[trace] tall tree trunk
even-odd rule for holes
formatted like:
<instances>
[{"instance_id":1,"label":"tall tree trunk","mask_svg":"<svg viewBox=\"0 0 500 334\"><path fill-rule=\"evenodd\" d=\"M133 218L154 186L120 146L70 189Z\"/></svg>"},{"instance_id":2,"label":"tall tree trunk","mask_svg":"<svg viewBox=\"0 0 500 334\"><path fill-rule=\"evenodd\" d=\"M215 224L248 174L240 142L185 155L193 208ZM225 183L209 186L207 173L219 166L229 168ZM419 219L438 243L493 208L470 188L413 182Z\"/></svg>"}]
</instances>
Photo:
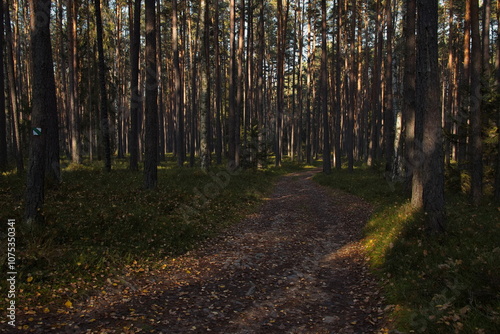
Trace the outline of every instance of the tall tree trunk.
<instances>
[{"instance_id":1,"label":"tall tree trunk","mask_svg":"<svg viewBox=\"0 0 500 334\"><path fill-rule=\"evenodd\" d=\"M441 127L442 121L440 106L440 93L438 57L438 0L417 0L417 7L418 16L417 23L417 84L416 97L419 102L416 112L423 116L423 140L422 147L424 160L423 169L423 205L429 229L434 232L443 232L445 227L444 172L444 165L442 149L442 131Z\"/></svg>"},{"instance_id":2,"label":"tall tree trunk","mask_svg":"<svg viewBox=\"0 0 500 334\"><path fill-rule=\"evenodd\" d=\"M482 70L486 81L488 81L491 73L489 64L490 62L490 34L491 12L491 0L483 0L483 18L482 49Z\"/></svg>"},{"instance_id":3,"label":"tall tree trunk","mask_svg":"<svg viewBox=\"0 0 500 334\"><path fill-rule=\"evenodd\" d=\"M229 133L228 144L228 158L231 163L235 163L236 157L236 96L236 57L235 34L235 0L230 0L230 48L229 71L229 114L228 120L229 124L228 129Z\"/></svg>"},{"instance_id":4,"label":"tall tree trunk","mask_svg":"<svg viewBox=\"0 0 500 334\"><path fill-rule=\"evenodd\" d=\"M337 5L337 22L336 37L335 54L332 58L335 65L335 73L334 84L332 84L332 88L334 88L335 99L334 112L335 116L334 121L334 140L335 162L335 168L340 171L342 167L342 145L341 141L342 135L342 82L342 66L341 51L342 31L344 24L343 16L344 10L342 5Z\"/></svg>"},{"instance_id":5,"label":"tall tree trunk","mask_svg":"<svg viewBox=\"0 0 500 334\"><path fill-rule=\"evenodd\" d=\"M384 97L385 101L384 120L384 132L386 167L386 172L392 174L393 170L394 143L395 137L395 127L393 104L393 82L392 63L393 59L392 40L393 32L392 5L391 0L386 0L385 6L387 26L387 51L385 69L385 92ZM395 175L391 175L392 178Z\"/></svg>"},{"instance_id":6,"label":"tall tree trunk","mask_svg":"<svg viewBox=\"0 0 500 334\"><path fill-rule=\"evenodd\" d=\"M158 117L159 127L158 125L159 133L158 132L159 140L159 147L158 145L159 153L159 161L166 161L166 143L165 120L165 84L161 74L162 72L163 57L162 40L163 33L162 28L162 14L161 16L162 0L156 0L157 11L158 11L156 24L157 28L156 32L157 46L157 68L158 92Z\"/></svg>"},{"instance_id":7,"label":"tall tree trunk","mask_svg":"<svg viewBox=\"0 0 500 334\"><path fill-rule=\"evenodd\" d=\"M203 70L203 84L207 85L204 91L205 97L204 105L201 109L200 139L201 161L201 169L208 172L210 166L211 158L210 154L209 137L210 119L211 109L210 105L211 101L211 93L210 70L211 67L210 60L210 0L201 0L202 11L201 15L204 28L203 37L203 52L205 63Z\"/></svg>"},{"instance_id":8,"label":"tall tree trunk","mask_svg":"<svg viewBox=\"0 0 500 334\"><path fill-rule=\"evenodd\" d=\"M315 38L313 36L312 22L311 14L308 17L308 50L307 67L306 84L307 90L306 113L306 160L307 164L312 164L312 142L311 144L312 136L312 118L311 105L313 97L314 97L312 85L312 68L314 56L314 49L313 42ZM312 8L312 4L310 1L308 9L310 11Z\"/></svg>"},{"instance_id":9,"label":"tall tree trunk","mask_svg":"<svg viewBox=\"0 0 500 334\"><path fill-rule=\"evenodd\" d=\"M111 171L111 152L110 131L108 111L108 105L106 85L106 69L103 42L103 30L100 0L95 0L95 10L96 20L97 38L98 58L99 76L100 98L101 131L102 135L102 145L104 153L104 160L105 165L104 170L108 172Z\"/></svg>"},{"instance_id":10,"label":"tall tree trunk","mask_svg":"<svg viewBox=\"0 0 500 334\"><path fill-rule=\"evenodd\" d=\"M221 110L222 106L222 98L221 65L220 49L219 32L219 1L215 1L215 14L214 33L215 55L215 116L216 118L215 123L216 139L215 148L216 160L217 164L221 164L222 162L223 143L222 138Z\"/></svg>"},{"instance_id":11,"label":"tall tree trunk","mask_svg":"<svg viewBox=\"0 0 500 334\"><path fill-rule=\"evenodd\" d=\"M478 0L469 0L471 3L471 27L472 41L471 56L472 56L470 97L471 99L471 136L470 140L471 164L471 189L472 201L476 206L480 203L482 196L482 182L483 175L482 152L482 131L481 108L482 101L481 90L481 45L479 29L479 9Z\"/></svg>"},{"instance_id":12,"label":"tall tree trunk","mask_svg":"<svg viewBox=\"0 0 500 334\"><path fill-rule=\"evenodd\" d=\"M376 9L377 14L376 27L376 35L373 77L372 92L372 126L370 143L371 147L368 161L368 165L372 165L374 161L379 159L381 150L380 147L381 119L380 121L381 113L381 63L383 59L382 55L383 47L383 12L381 0L377 0Z\"/></svg>"},{"instance_id":13,"label":"tall tree trunk","mask_svg":"<svg viewBox=\"0 0 500 334\"><path fill-rule=\"evenodd\" d=\"M78 9L77 0L67 2L68 22L68 34L69 44L68 48L69 54L69 90L68 99L71 127L71 153L72 163L81 164L81 151L80 128L79 102L78 97L77 54L78 53L77 46L77 7Z\"/></svg>"},{"instance_id":14,"label":"tall tree trunk","mask_svg":"<svg viewBox=\"0 0 500 334\"><path fill-rule=\"evenodd\" d=\"M471 39L471 1L467 0L465 6L464 30L463 51L464 52L463 67L461 82L461 86L464 91L470 89L471 77L470 78L471 52L471 47L470 43ZM463 169L467 159L467 136L468 120L469 116L468 112L469 110L468 106L470 102L469 99L470 94L463 94L463 105L467 107L467 111L461 113L457 119L458 135L458 149L457 160L459 168Z\"/></svg>"},{"instance_id":15,"label":"tall tree trunk","mask_svg":"<svg viewBox=\"0 0 500 334\"><path fill-rule=\"evenodd\" d=\"M497 100L497 128L498 128L497 133L498 138L497 151L496 174L495 186L495 190L494 194L497 201L500 201L500 110L498 106L500 103L500 35L497 35L497 39L496 62L495 66L496 68L496 76L495 80ZM497 1L497 19L500 23L500 1Z\"/></svg>"},{"instance_id":16,"label":"tall tree trunk","mask_svg":"<svg viewBox=\"0 0 500 334\"><path fill-rule=\"evenodd\" d=\"M130 127L129 142L130 164L130 169L134 171L138 171L139 151L139 135L138 118L139 110L142 100L141 91L139 87L139 64L140 42L140 22L141 16L140 12L141 8L141 0L135 0L133 12L133 21L130 28L131 32L130 51L131 80L130 87ZM132 9L131 3L128 8Z\"/></svg>"},{"instance_id":17,"label":"tall tree trunk","mask_svg":"<svg viewBox=\"0 0 500 334\"><path fill-rule=\"evenodd\" d=\"M195 158L198 141L197 142L198 128L197 124L198 118L199 106L201 105L199 99L199 85L201 86L199 79L200 71L199 73L198 64L200 59L198 54L198 50L200 31L200 21L199 18L196 22L196 28L194 38L192 33L188 33L188 44L191 45L189 52L190 53L191 73L191 104L190 108L191 112L190 125L191 134L190 147L190 167L195 167ZM192 19L191 14L189 18L188 29L190 30ZM204 16L202 12L200 16Z\"/></svg>"},{"instance_id":18,"label":"tall tree trunk","mask_svg":"<svg viewBox=\"0 0 500 334\"><path fill-rule=\"evenodd\" d=\"M351 47L349 58L347 63L350 68L348 72L349 81L348 88L348 99L349 103L346 132L346 148L348 160L348 170L353 172L354 164L354 133L355 113L357 106L356 95L358 75L357 71L358 69L356 62L356 34L357 6L357 2L352 0L352 11L349 36Z\"/></svg>"},{"instance_id":19,"label":"tall tree trunk","mask_svg":"<svg viewBox=\"0 0 500 334\"><path fill-rule=\"evenodd\" d=\"M158 146L158 84L157 71L156 48L156 0L145 0L146 28L146 51L145 55L146 67L146 82L145 137L144 183L145 189L153 189L157 187Z\"/></svg>"},{"instance_id":20,"label":"tall tree trunk","mask_svg":"<svg viewBox=\"0 0 500 334\"><path fill-rule=\"evenodd\" d=\"M421 150L421 117L416 115L416 38L415 34L416 24L416 0L408 0L406 3L405 32L404 30L405 40L405 63L404 86L404 118L406 123L405 144L406 150L405 154L407 183L412 195L411 202L413 207L418 208L423 207L422 171Z\"/></svg>"},{"instance_id":21,"label":"tall tree trunk","mask_svg":"<svg viewBox=\"0 0 500 334\"><path fill-rule=\"evenodd\" d=\"M172 38L173 54L174 76L174 99L175 113L177 120L176 145L177 161L178 166L183 166L186 154L185 151L184 113L183 100L184 100L183 93L183 88L179 56L179 45L177 17L177 0L173 0L172 21Z\"/></svg>"},{"instance_id":22,"label":"tall tree trunk","mask_svg":"<svg viewBox=\"0 0 500 334\"><path fill-rule=\"evenodd\" d=\"M298 72L298 83L297 89L299 114L297 130L297 139L296 148L298 161L301 162L303 161L302 143L303 125L303 52L304 42L303 11L304 13L302 0L299 0L298 9L298 23L299 27L298 40L298 58L299 65Z\"/></svg>"},{"instance_id":23,"label":"tall tree trunk","mask_svg":"<svg viewBox=\"0 0 500 334\"><path fill-rule=\"evenodd\" d=\"M20 175L24 170L23 147L19 128L20 128L18 101L17 79L14 52L14 38L11 27L10 10L9 1L6 0L4 6L6 47L7 67L7 76L9 89L9 109L12 121L12 132L13 136L12 140L13 144L13 149L16 160L17 173ZM33 2L29 4L33 6Z\"/></svg>"},{"instance_id":24,"label":"tall tree trunk","mask_svg":"<svg viewBox=\"0 0 500 334\"><path fill-rule=\"evenodd\" d=\"M240 13L238 37L237 61L236 92L236 104L235 127L235 167L239 166L241 162L241 136L240 132L241 126L241 120L244 110L244 72L243 68L244 60L244 49L245 27L245 0L241 0L240 5Z\"/></svg>"},{"instance_id":25,"label":"tall tree trunk","mask_svg":"<svg viewBox=\"0 0 500 334\"><path fill-rule=\"evenodd\" d=\"M277 102L275 132L275 166L281 166L282 142L282 120L284 109L284 72L285 50L286 26L286 21L285 12L283 8L283 0L278 0L277 5L278 24L277 37Z\"/></svg>"},{"instance_id":26,"label":"tall tree trunk","mask_svg":"<svg viewBox=\"0 0 500 334\"><path fill-rule=\"evenodd\" d=\"M25 222L28 227L32 229L43 222L44 186L47 152L47 143L49 135L49 118L54 116L50 113L50 109L57 110L51 45L50 24L50 16L51 0L31 0L32 11L31 16L31 44L33 68L32 78L33 88L33 103L31 124L33 128L31 137L27 181L26 185Z\"/></svg>"},{"instance_id":27,"label":"tall tree trunk","mask_svg":"<svg viewBox=\"0 0 500 334\"><path fill-rule=\"evenodd\" d=\"M5 87L4 62L4 21L4 11L3 0L0 4L0 65L1 63L0 70L0 171L3 171L7 169L8 162L7 155L7 129L6 125L5 102Z\"/></svg>"},{"instance_id":28,"label":"tall tree trunk","mask_svg":"<svg viewBox=\"0 0 500 334\"><path fill-rule=\"evenodd\" d=\"M329 132L330 134L329 126L328 103L328 79L327 56L327 19L326 0L321 0L322 24L322 42L321 65L321 103L322 107L323 129L323 172L327 174L331 174L331 153Z\"/></svg>"},{"instance_id":29,"label":"tall tree trunk","mask_svg":"<svg viewBox=\"0 0 500 334\"><path fill-rule=\"evenodd\" d=\"M257 31L259 52L258 50L257 71L257 85L256 104L258 123L258 131L259 131L257 147L258 160L257 164L259 168L266 164L267 156L266 138L267 132L264 115L265 111L265 92L264 94L265 84L264 80L265 76L264 72L265 50L265 31L264 27L265 15L265 6L261 1Z\"/></svg>"}]
</instances>

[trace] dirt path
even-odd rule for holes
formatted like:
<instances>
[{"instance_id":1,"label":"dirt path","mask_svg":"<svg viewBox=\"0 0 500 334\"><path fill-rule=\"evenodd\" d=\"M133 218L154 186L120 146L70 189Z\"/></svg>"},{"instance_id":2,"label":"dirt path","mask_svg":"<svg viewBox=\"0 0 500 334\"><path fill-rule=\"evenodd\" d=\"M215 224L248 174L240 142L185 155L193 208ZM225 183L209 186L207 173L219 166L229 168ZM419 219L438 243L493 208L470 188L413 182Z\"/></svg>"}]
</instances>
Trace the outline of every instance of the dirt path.
<instances>
[{"instance_id":1,"label":"dirt path","mask_svg":"<svg viewBox=\"0 0 500 334\"><path fill-rule=\"evenodd\" d=\"M41 322L29 328L35 332L84 333L208 333L375 333L383 331L383 304L375 280L367 271L359 242L360 232L370 213L370 206L355 197L323 188L311 180L314 171L286 175L277 184L274 192L261 209L198 250L173 261L164 270L149 273L141 282L127 283L125 288L111 289L107 298L96 298L83 305L75 305L75 311L61 323Z\"/></svg>"}]
</instances>

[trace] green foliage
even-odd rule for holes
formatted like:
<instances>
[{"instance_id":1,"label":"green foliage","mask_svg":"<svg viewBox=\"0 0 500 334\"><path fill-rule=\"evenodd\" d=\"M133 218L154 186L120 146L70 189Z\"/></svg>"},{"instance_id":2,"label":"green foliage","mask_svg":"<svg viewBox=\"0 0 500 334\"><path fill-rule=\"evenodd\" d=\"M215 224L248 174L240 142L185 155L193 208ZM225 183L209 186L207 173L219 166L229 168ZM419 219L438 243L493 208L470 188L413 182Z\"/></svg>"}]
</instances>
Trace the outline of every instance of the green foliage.
<instances>
[{"instance_id":1,"label":"green foliage","mask_svg":"<svg viewBox=\"0 0 500 334\"><path fill-rule=\"evenodd\" d=\"M160 265L165 259L180 255L239 219L250 211L272 187L273 181L277 176L299 167L277 169L234 171L222 167L214 168L207 174L198 169L179 168L168 165L161 165L158 172L158 188L153 191L142 190L142 173L129 171L124 161L115 160L112 173L104 173L100 164L69 165L63 169L63 184L47 191L44 211L46 228L36 234L22 232L21 225L24 191L24 180L9 172L1 175L0 200L2 204L0 216L3 223L12 218L17 220L18 234L16 241L18 280L23 305L49 304L58 300L75 300L93 291L110 277L123 274L123 268L152 268ZM6 230L2 228L0 234L3 250ZM6 281L2 279L0 292L6 290ZM6 261L2 256L1 263Z\"/></svg>"},{"instance_id":2,"label":"green foliage","mask_svg":"<svg viewBox=\"0 0 500 334\"><path fill-rule=\"evenodd\" d=\"M445 235L431 235L426 232L425 220L422 214L413 211L401 189L385 181L381 173L367 169L356 169L353 174L346 171L335 171L331 176L319 175L315 179L323 185L342 189L357 195L374 204L375 211L365 229L364 243L373 269L382 279L387 300L392 311L393 327L405 332L430 333L493 333L500 325L500 281L498 277L498 268L500 268L500 248L498 242L500 238L500 209L490 202L476 208L470 205L466 197L455 192L447 195L448 229Z\"/></svg>"}]
</instances>

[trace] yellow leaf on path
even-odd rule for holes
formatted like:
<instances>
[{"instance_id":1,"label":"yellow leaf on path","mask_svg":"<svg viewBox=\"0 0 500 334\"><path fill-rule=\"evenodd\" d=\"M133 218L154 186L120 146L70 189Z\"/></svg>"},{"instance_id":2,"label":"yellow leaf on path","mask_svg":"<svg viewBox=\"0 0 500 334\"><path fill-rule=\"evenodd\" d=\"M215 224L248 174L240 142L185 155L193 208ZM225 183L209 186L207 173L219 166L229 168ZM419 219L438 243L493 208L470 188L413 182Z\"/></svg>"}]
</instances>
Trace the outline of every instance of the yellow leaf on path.
<instances>
[{"instance_id":1,"label":"yellow leaf on path","mask_svg":"<svg viewBox=\"0 0 500 334\"><path fill-rule=\"evenodd\" d=\"M33 276L29 276L26 281L29 283L31 283L33 280Z\"/></svg>"},{"instance_id":2,"label":"yellow leaf on path","mask_svg":"<svg viewBox=\"0 0 500 334\"><path fill-rule=\"evenodd\" d=\"M68 300L64 305L69 308L72 308L72 302Z\"/></svg>"},{"instance_id":3,"label":"yellow leaf on path","mask_svg":"<svg viewBox=\"0 0 500 334\"><path fill-rule=\"evenodd\" d=\"M49 313L50 311L50 309L48 308L44 308L43 311L45 313Z\"/></svg>"}]
</instances>

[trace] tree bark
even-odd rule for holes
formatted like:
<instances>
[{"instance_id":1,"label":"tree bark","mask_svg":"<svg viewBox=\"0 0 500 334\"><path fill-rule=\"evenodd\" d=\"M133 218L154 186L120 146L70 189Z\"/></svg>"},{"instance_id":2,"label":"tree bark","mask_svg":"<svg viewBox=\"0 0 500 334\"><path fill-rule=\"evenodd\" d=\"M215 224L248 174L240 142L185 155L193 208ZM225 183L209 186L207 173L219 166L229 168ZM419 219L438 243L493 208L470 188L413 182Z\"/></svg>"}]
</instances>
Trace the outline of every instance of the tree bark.
<instances>
[{"instance_id":1,"label":"tree bark","mask_svg":"<svg viewBox=\"0 0 500 334\"><path fill-rule=\"evenodd\" d=\"M471 57L471 5L471 1L467 0L465 6L464 29L463 51L464 53L462 77L461 78L461 86L464 91L470 89L471 79L470 73ZM466 111L464 111L457 117L458 137L458 149L457 160L459 168L463 169L467 159L467 135L469 114L468 113L469 98L470 94L464 93L462 104L466 107Z\"/></svg>"},{"instance_id":2,"label":"tree bark","mask_svg":"<svg viewBox=\"0 0 500 334\"><path fill-rule=\"evenodd\" d=\"M482 76L481 63L482 59L481 54L481 43L479 29L479 9L478 0L469 0L471 3L471 28L472 40L471 57L471 84L470 88L471 116L471 136L470 140L471 166L471 194L473 204L478 205L482 197L483 168L482 157L482 123L481 106L482 102L481 89L481 74Z\"/></svg>"},{"instance_id":3,"label":"tree bark","mask_svg":"<svg viewBox=\"0 0 500 334\"><path fill-rule=\"evenodd\" d=\"M497 151L496 174L495 186L495 190L494 194L497 201L500 201L500 110L497 110L497 134L498 138ZM496 76L495 83L496 87L497 103L497 107L500 103L500 35L497 35L496 65L495 63L496 71ZM500 23L500 1L497 1L497 19Z\"/></svg>"},{"instance_id":4,"label":"tree bark","mask_svg":"<svg viewBox=\"0 0 500 334\"><path fill-rule=\"evenodd\" d=\"M491 73L490 68L490 34L491 12L491 0L483 0L483 17L482 48L482 70L486 81L489 80L490 74Z\"/></svg>"},{"instance_id":5,"label":"tree bark","mask_svg":"<svg viewBox=\"0 0 500 334\"><path fill-rule=\"evenodd\" d=\"M103 146L105 164L104 169L107 172L111 171L111 152L110 131L108 111L108 105L106 85L106 69L103 42L103 30L100 0L95 0L95 10L96 20L97 38L98 58L100 97L100 106L102 142L102 148Z\"/></svg>"},{"instance_id":6,"label":"tree bark","mask_svg":"<svg viewBox=\"0 0 500 334\"><path fill-rule=\"evenodd\" d=\"M13 129L12 134L13 149L16 160L17 171L18 175L22 174L24 170L24 166L23 147L19 128L20 128L18 101L17 79L14 52L14 38L11 27L10 10L9 1L6 0L4 5L5 27L5 34L7 65L8 92L9 96L9 111L11 115ZM29 4L33 7L34 2Z\"/></svg>"},{"instance_id":7,"label":"tree bark","mask_svg":"<svg viewBox=\"0 0 500 334\"><path fill-rule=\"evenodd\" d=\"M7 129L6 125L5 102L5 88L4 61L4 20L4 6L3 1L0 4L0 65L1 63L0 70L0 171L6 171L8 163L7 146Z\"/></svg>"},{"instance_id":8,"label":"tree bark","mask_svg":"<svg viewBox=\"0 0 500 334\"><path fill-rule=\"evenodd\" d=\"M231 163L234 163L236 159L236 96L236 58L235 33L235 0L230 0L230 46L229 69L229 102L228 129L229 133L228 140L228 158Z\"/></svg>"},{"instance_id":9,"label":"tree bark","mask_svg":"<svg viewBox=\"0 0 500 334\"><path fill-rule=\"evenodd\" d=\"M69 91L68 97L71 128L71 154L72 162L76 164L81 164L81 151L80 128L79 101L78 97L77 54L78 53L77 46L77 7L78 9L77 1L67 1L68 23L68 34L69 44L68 48L69 56Z\"/></svg>"},{"instance_id":10,"label":"tree bark","mask_svg":"<svg viewBox=\"0 0 500 334\"><path fill-rule=\"evenodd\" d=\"M32 126L28 169L26 188L25 217L25 222L28 228L33 229L43 223L44 185L47 154L47 140L49 136L49 117L53 117L49 110L57 110L55 91L55 86L51 45L50 24L50 16L51 0L31 0L32 12L31 21L32 25L31 44L33 68L32 78L33 88L33 103L31 124Z\"/></svg>"},{"instance_id":11,"label":"tree bark","mask_svg":"<svg viewBox=\"0 0 500 334\"><path fill-rule=\"evenodd\" d=\"M342 29L344 24L343 15L343 6L339 5L337 7L337 22L336 37L335 54L332 58L335 65L335 73L334 84L331 85L334 90L335 99L334 112L334 141L335 163L335 168L340 171L342 167L342 145L341 141L342 135L342 105L341 107L342 99L342 85L341 81L342 75L342 60L341 51Z\"/></svg>"},{"instance_id":12,"label":"tree bark","mask_svg":"<svg viewBox=\"0 0 500 334\"><path fill-rule=\"evenodd\" d=\"M413 207L418 208L423 207L422 170L421 134L422 128L420 114L416 116L416 38L415 34L416 24L416 0L408 0L406 4L405 31L405 63L404 86L404 117L406 124L405 138L406 154L405 153L407 183L411 189L411 202Z\"/></svg>"},{"instance_id":13,"label":"tree bark","mask_svg":"<svg viewBox=\"0 0 500 334\"><path fill-rule=\"evenodd\" d=\"M436 233L445 231L444 167L442 144L442 121L440 105L440 93L438 57L438 0L417 0L417 7L418 16L417 23L417 84L416 97L419 102L417 109L417 114L421 114L423 118L423 137L422 148L424 160L423 167L423 208L425 212L428 226L431 231Z\"/></svg>"},{"instance_id":14,"label":"tree bark","mask_svg":"<svg viewBox=\"0 0 500 334\"><path fill-rule=\"evenodd\" d=\"M130 164L129 168L134 171L138 171L139 151L139 139L138 118L139 110L142 100L141 91L139 87L139 64L140 42L140 22L141 16L140 12L141 8L141 0L135 0L133 12L133 21L131 26L130 57L131 77L130 90L130 127L129 142ZM132 10L132 4L128 7Z\"/></svg>"},{"instance_id":15,"label":"tree bark","mask_svg":"<svg viewBox=\"0 0 500 334\"><path fill-rule=\"evenodd\" d=\"M209 135L210 121L211 105L210 107L211 99L210 64L210 0L201 0L202 11L201 13L202 21L204 29L203 34L203 52L205 64L204 68L202 69L203 73L203 79L205 86L204 96L205 98L204 105L201 109L200 139L201 161L201 170L208 171L210 167L211 158L209 142Z\"/></svg>"},{"instance_id":16,"label":"tree bark","mask_svg":"<svg viewBox=\"0 0 500 334\"><path fill-rule=\"evenodd\" d=\"M177 17L177 0L173 0L172 21L172 41L173 53L174 75L174 100L175 114L177 119L176 144L177 162L178 166L182 167L186 158L185 147L185 140L184 142L185 134L184 123L183 89L179 55L179 45Z\"/></svg>"},{"instance_id":17,"label":"tree bark","mask_svg":"<svg viewBox=\"0 0 500 334\"><path fill-rule=\"evenodd\" d=\"M244 111L244 71L243 67L244 61L244 48L245 26L245 0L240 0L240 12L238 37L237 62L236 89L236 103L235 126L235 168L241 165L241 136L240 132L241 126L241 121Z\"/></svg>"},{"instance_id":18,"label":"tree bark","mask_svg":"<svg viewBox=\"0 0 500 334\"><path fill-rule=\"evenodd\" d=\"M331 153L329 132L330 134L329 126L328 103L328 79L327 56L327 19L326 0L321 0L322 29L322 42L321 65L321 104L323 123L323 171L326 175L331 173Z\"/></svg>"},{"instance_id":19,"label":"tree bark","mask_svg":"<svg viewBox=\"0 0 500 334\"><path fill-rule=\"evenodd\" d=\"M156 0L145 0L146 38L146 51L145 55L146 67L146 83L145 128L145 148L144 171L144 187L147 189L153 189L157 187L158 146L158 84L157 71L156 48Z\"/></svg>"},{"instance_id":20,"label":"tree bark","mask_svg":"<svg viewBox=\"0 0 500 334\"><path fill-rule=\"evenodd\" d=\"M222 154L223 150L222 131L221 113L222 103L222 93L221 70L220 43L219 38L219 1L215 1L215 14L214 33L215 55L215 114L216 138L215 147L216 161L219 166L222 162Z\"/></svg>"},{"instance_id":21,"label":"tree bark","mask_svg":"<svg viewBox=\"0 0 500 334\"><path fill-rule=\"evenodd\" d=\"M391 178L394 177L393 172L394 143L395 137L395 126L393 104L393 77L392 68L393 54L392 45L393 31L392 4L391 0L386 0L385 6L387 26L387 51L385 67L385 92L384 96L385 100L384 121L384 132L386 167L386 173L391 173Z\"/></svg>"},{"instance_id":22,"label":"tree bark","mask_svg":"<svg viewBox=\"0 0 500 334\"><path fill-rule=\"evenodd\" d=\"M284 77L285 47L287 17L288 11L283 9L283 0L278 0L277 5L278 26L277 35L277 100L275 131L275 166L281 166L282 144L282 120L284 109Z\"/></svg>"}]
</instances>

